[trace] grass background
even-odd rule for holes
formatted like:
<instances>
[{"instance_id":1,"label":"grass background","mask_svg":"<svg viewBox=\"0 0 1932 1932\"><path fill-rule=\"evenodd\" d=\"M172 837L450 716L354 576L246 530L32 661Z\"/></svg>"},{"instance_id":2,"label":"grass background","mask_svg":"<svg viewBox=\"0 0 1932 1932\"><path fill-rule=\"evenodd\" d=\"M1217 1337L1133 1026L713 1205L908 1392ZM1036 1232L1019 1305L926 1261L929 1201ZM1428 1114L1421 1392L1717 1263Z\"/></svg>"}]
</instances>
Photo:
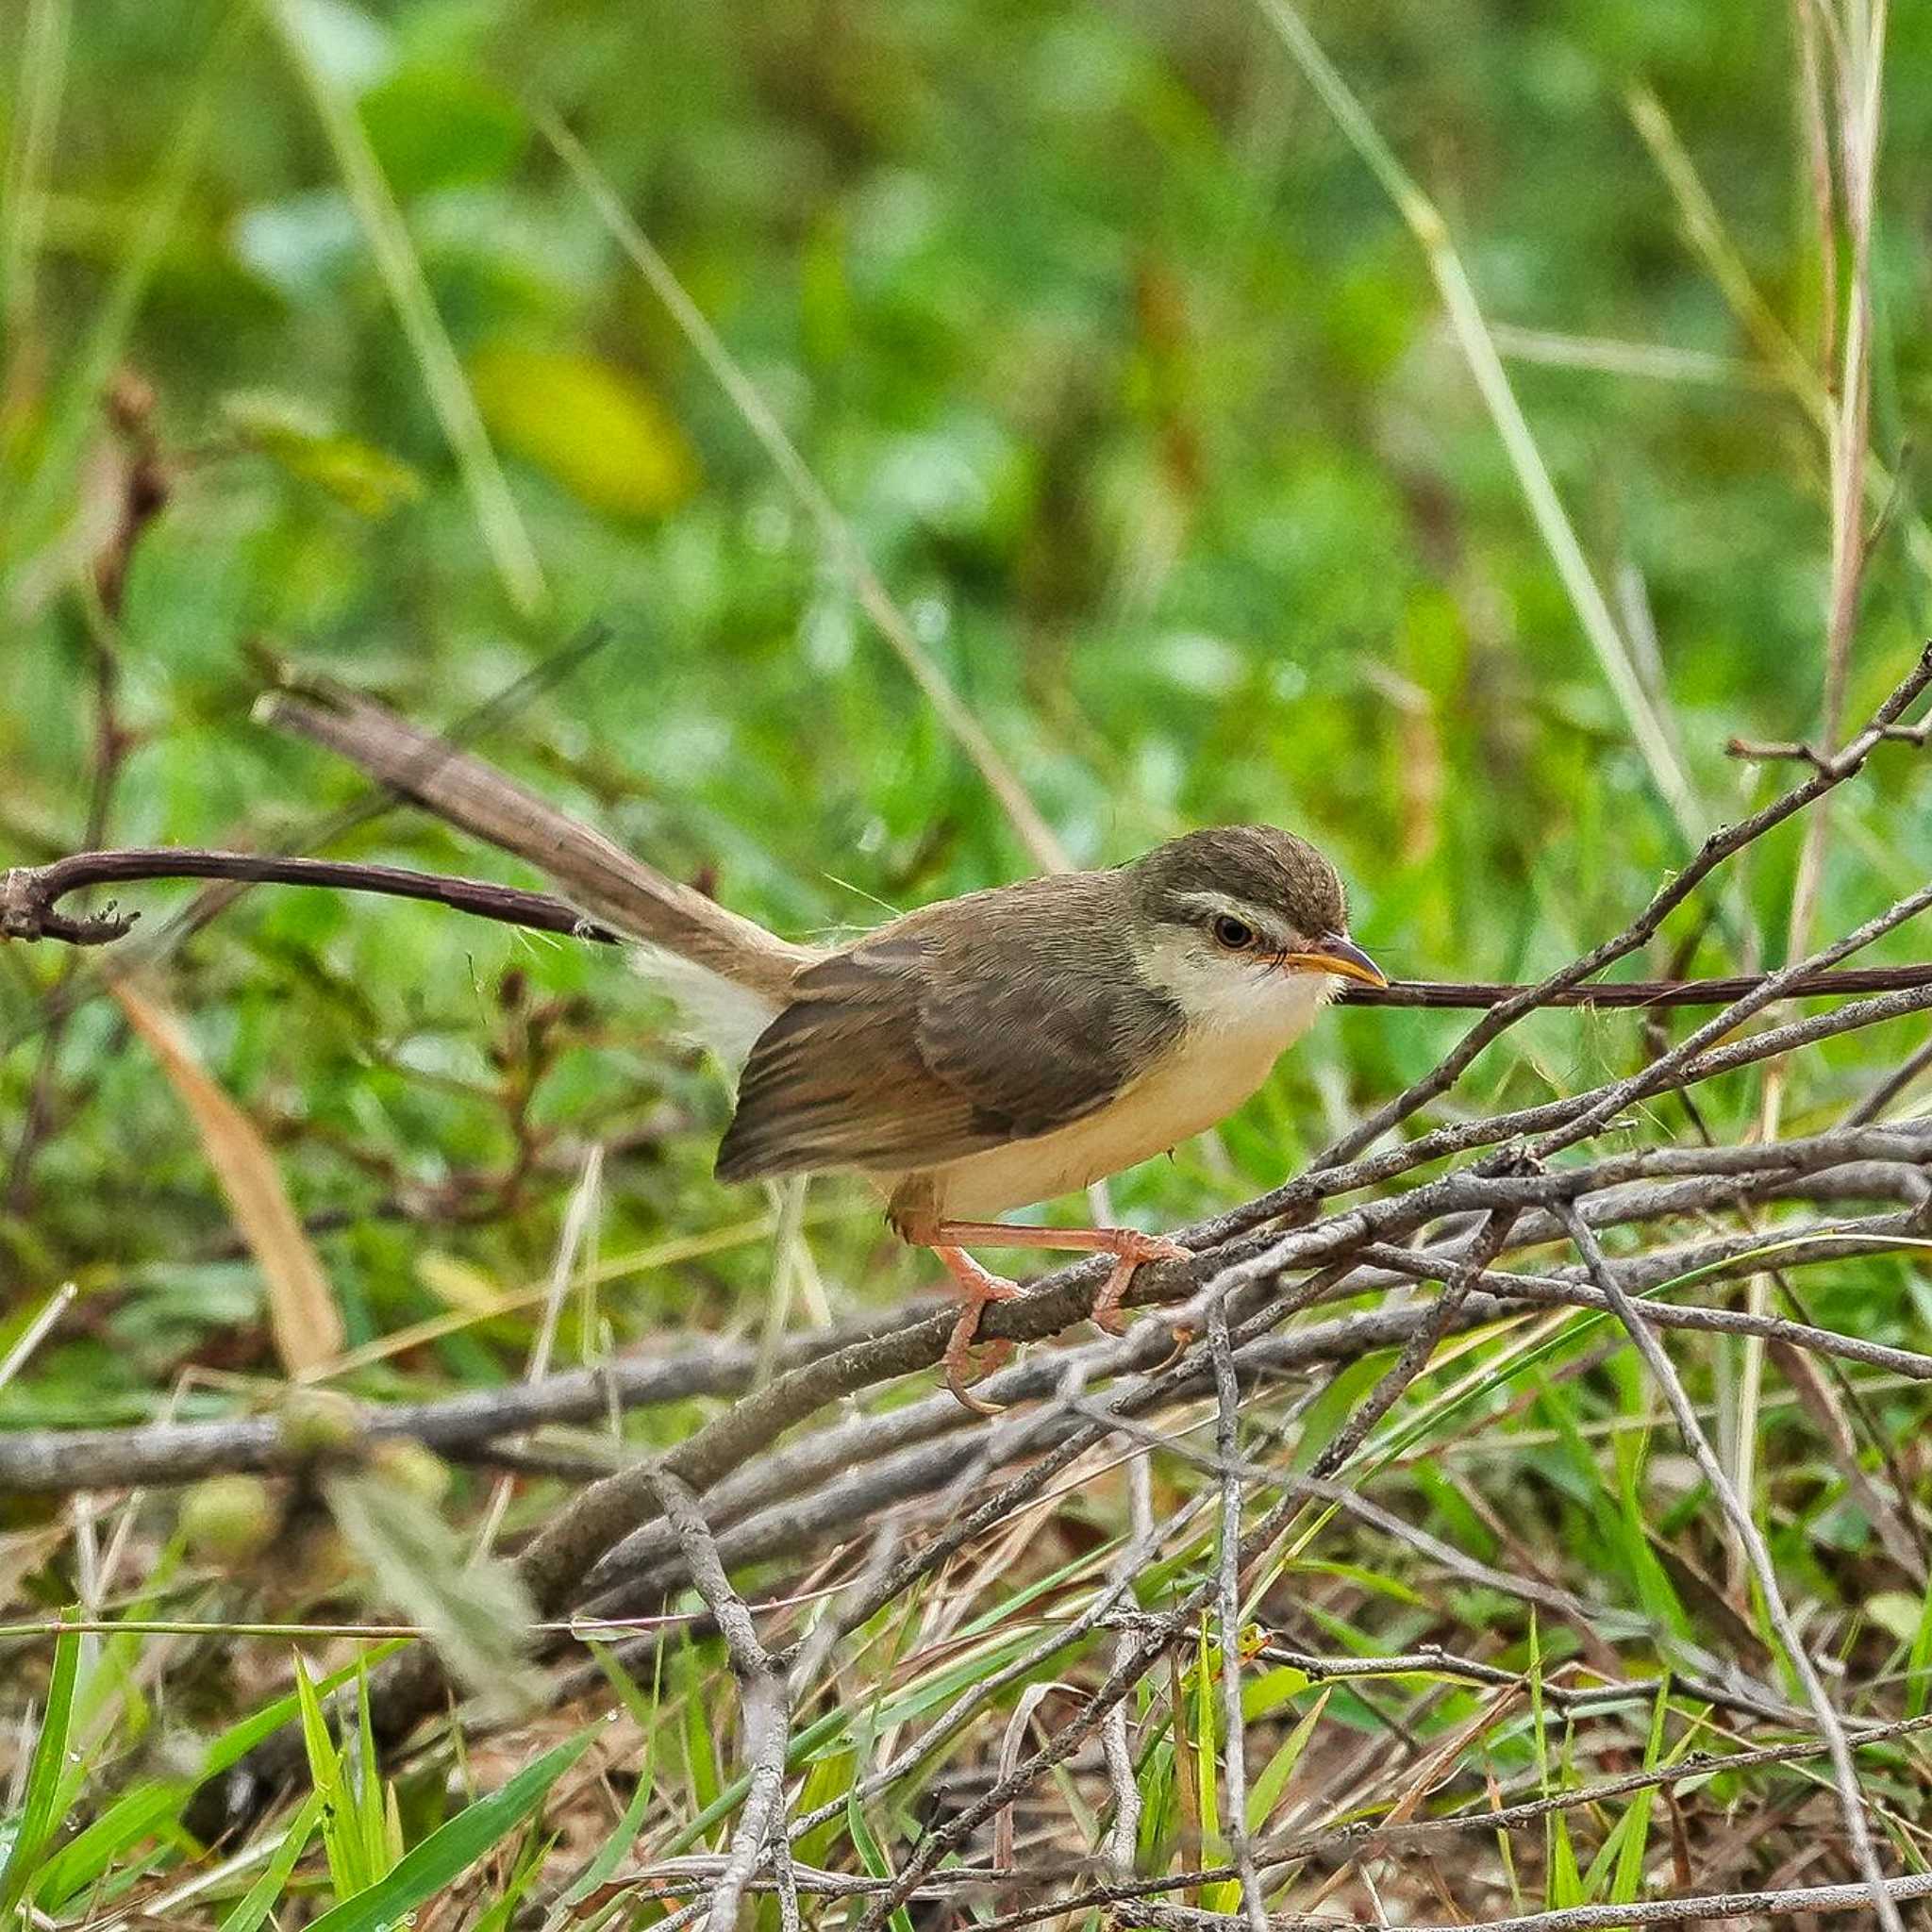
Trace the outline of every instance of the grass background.
<instances>
[{"instance_id":1,"label":"grass background","mask_svg":"<svg viewBox=\"0 0 1932 1932\"><path fill-rule=\"evenodd\" d=\"M82 842L93 781L98 651L112 649L127 743L104 825L108 843L278 844L354 795L340 768L252 724L257 641L439 724L458 719L598 618L612 641L485 735L480 747L661 864L792 935L825 935L1030 869L1030 854L858 604L846 575L541 130L558 115L744 366L908 618L1077 862L1110 862L1190 824L1267 818L1313 837L1349 878L1356 936L1404 977L1532 977L1622 924L1689 846L1586 640L1409 229L1257 7L848 1L708 8L468 0L245 6L22 0L0 23L8 172L0 526L8 659L0 848L27 862ZM1720 211L1723 255L1815 371L1827 321L1785 14L1740 7L1320 4L1307 24L1448 225L1553 478L1688 775L1700 831L1741 814L1772 779L1723 755L1727 736L1803 737L1819 718L1830 529L1825 453L1801 382L1736 308L1632 114L1650 98ZM324 1257L353 1348L542 1277L585 1145L608 1148L600 1286L558 1340L559 1362L692 1331L758 1333L773 1277L762 1201L708 1177L726 1096L609 958L387 903L259 891L168 958L163 979L209 1070L262 1130ZM108 1000L82 1006L43 1064L45 994L75 962L17 946L0 958L0 1155L14 1156L0 1219L0 1348L71 1278L79 1301L0 1398L8 1427L234 1411L279 1381L260 1290L178 1100ZM1874 256L1873 448L1898 478L1879 520L1852 647L1849 715L1860 717L1911 660L1926 625L1915 476L1932 391L1926 331L1932 14L1904 7L1890 23ZM1152 1227L1247 1197L1427 1065L1461 1028L1454 1017L1356 1011L1328 1023L1221 1135L1118 1181L1116 1205ZM1932 857L1932 776L1900 752L1840 794L1817 929L1841 931L1922 878ZM71 587L99 523L104 381L125 368L145 382L171 493L110 615ZM1474 1071L1460 1105L1523 1104L1628 1069L1639 1022L1543 1014ZM1796 834L1759 846L1735 890L1670 931L1651 965L1724 971L1782 958ZM810 1248L835 1312L928 1285L856 1190L815 1191ZM395 1399L515 1377L532 1320L497 1314L360 1371L346 1387ZM1834 1567L1867 1537L1827 1474L1779 1507L1780 1554L1828 1600L1864 1589ZM1819 1318L1901 1344L1924 1338L1924 1284L1890 1261L1818 1278ZM1786 1103L1788 1131L1823 1120L1903 1058L1888 1030L1816 1056ZM398 814L331 849L484 873L492 858ZM1571 1504L1535 1491L1539 1543L1559 1566L1589 1554L1588 1456ZM1570 1387L1562 1424L1605 1423L1637 1398L1610 1373ZM1818 1474L1807 1425L1780 1419L1767 1463ZM1739 1079L1711 1101L1713 1132L1743 1133L1758 1091ZM1520 1502L1521 1460L1481 1454L1492 1507ZM625 1260L716 1230L716 1251L667 1267ZM509 1506L510 1537L553 1506L533 1484ZM676 1440L691 1411L641 1420L639 1441ZM56 1554L28 1594L71 1594Z\"/></svg>"}]
</instances>

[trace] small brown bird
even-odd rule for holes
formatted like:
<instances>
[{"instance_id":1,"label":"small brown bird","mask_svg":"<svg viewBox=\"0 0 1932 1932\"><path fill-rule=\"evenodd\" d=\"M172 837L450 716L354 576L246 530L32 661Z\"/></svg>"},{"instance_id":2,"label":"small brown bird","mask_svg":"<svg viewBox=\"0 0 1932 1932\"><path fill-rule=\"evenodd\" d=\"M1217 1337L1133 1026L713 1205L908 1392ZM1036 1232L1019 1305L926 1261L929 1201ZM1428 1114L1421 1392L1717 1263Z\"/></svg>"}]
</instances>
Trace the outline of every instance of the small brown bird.
<instances>
[{"instance_id":1,"label":"small brown bird","mask_svg":"<svg viewBox=\"0 0 1932 1932\"><path fill-rule=\"evenodd\" d=\"M1307 841L1269 825L1227 826L1189 833L1113 870L1052 874L926 906L834 950L791 944L658 872L481 762L362 699L332 692L326 705L277 694L264 703L266 719L336 749L375 779L549 874L573 901L637 940L642 969L685 1009L693 1030L741 1071L735 1113L719 1149L716 1173L727 1182L844 1169L865 1174L886 1196L888 1221L905 1241L934 1249L964 1302L944 1358L949 1387L973 1407L965 1374L982 1307L1019 1291L965 1252L970 1243L1101 1252L1117 1259L1092 1312L1110 1329L1136 1265L1186 1255L1177 1243L1124 1228L1018 1227L992 1219L1005 1210L1083 1188L1210 1127L1251 1096L1344 977L1383 986L1385 976L1347 935L1342 889L1334 868Z\"/></svg>"}]
</instances>

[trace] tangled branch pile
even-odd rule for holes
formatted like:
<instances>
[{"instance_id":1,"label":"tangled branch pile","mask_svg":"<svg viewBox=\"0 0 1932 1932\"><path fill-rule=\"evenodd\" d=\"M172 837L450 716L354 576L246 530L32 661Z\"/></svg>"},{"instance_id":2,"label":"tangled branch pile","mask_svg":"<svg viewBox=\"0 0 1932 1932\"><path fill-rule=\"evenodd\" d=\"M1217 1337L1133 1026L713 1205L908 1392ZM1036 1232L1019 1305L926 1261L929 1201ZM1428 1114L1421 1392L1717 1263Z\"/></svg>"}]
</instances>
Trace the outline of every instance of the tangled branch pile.
<instances>
[{"instance_id":1,"label":"tangled branch pile","mask_svg":"<svg viewBox=\"0 0 1932 1932\"><path fill-rule=\"evenodd\" d=\"M1755 1028L1774 1001L1932 907L1930 887L1749 989L1674 1043L1655 1028L1634 1071L1574 1096L1405 1133L1510 1024L1637 952L1757 839L1814 807L1894 738L1932 677L1930 650L1861 733L1762 811L1711 839L1622 934L1488 1013L1441 1063L1276 1191L1184 1234L1192 1259L1141 1270L1128 1336L1039 1348L983 1385L1004 1409L987 1420L903 1385L938 1360L953 1319L941 1305L789 1340L763 1384L755 1349L715 1343L407 1408L356 1410L326 1443L338 1466L392 1437L569 1488L514 1566L539 1614L554 1707L598 1692L577 1641L600 1634L641 1675L694 1624L721 1635L739 1692L738 1777L715 1800L724 1849L694 1856L691 1822L643 1808L640 1856L598 1879L593 1904L729 1928L748 1892L775 1890L785 1924L820 1910L874 1932L902 1908L1008 1927L1108 1909L1119 1923L1169 1926L1479 1923L1557 1929L1846 1908L1897 1926L1900 1901L1924 1896L1928 1636L1927 1554L1924 1451L1888 1424L1887 1392L1932 1380L1932 1355L1834 1329L1806 1301L1932 1239L1932 1125L1896 1108L1924 1053L1807 1133L1762 1141L1712 1135L1696 1095L1713 1083L1932 1008L1932 988L1914 985ZM311 1467L316 1448L268 1419L0 1438L0 1489L67 1492ZM1825 1468L1753 1473L1686 1393L1680 1331L1766 1347L1826 1447ZM436 1650L419 1643L375 1674L367 1707L376 1742L400 1753L449 1694ZM254 1820L302 1762L289 1731L203 1789L195 1822L207 1833ZM1062 1269L986 1318L989 1334L1043 1342L1082 1319L1106 1261ZM712 1411L660 1455L541 1429L697 1397ZM1555 1387L1609 1387L1622 1495L1591 1487L1591 1457ZM1584 1513L1606 1549L1603 1576L1552 1574L1547 1543L1513 1510ZM1782 1529L1792 1482L1831 1494L1843 1514L1837 1574ZM1545 1415L1551 1435L1501 1507L1466 1468ZM1556 1897L1591 1857L1617 1874L1616 1901L1509 1916L1527 1887ZM755 1574L773 1602L748 1606L731 1580Z\"/></svg>"}]
</instances>

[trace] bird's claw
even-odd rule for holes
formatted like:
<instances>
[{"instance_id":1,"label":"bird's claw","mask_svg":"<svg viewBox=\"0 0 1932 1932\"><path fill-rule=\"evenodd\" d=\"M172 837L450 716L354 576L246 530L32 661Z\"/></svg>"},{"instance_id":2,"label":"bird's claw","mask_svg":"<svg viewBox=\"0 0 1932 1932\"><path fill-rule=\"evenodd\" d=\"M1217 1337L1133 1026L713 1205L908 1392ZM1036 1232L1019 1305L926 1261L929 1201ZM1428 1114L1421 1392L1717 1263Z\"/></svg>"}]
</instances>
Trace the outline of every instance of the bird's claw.
<instances>
[{"instance_id":1,"label":"bird's claw","mask_svg":"<svg viewBox=\"0 0 1932 1932\"><path fill-rule=\"evenodd\" d=\"M1104 1331L1116 1336L1124 1334L1127 1326L1120 1306L1137 1268L1146 1262L1189 1259L1191 1251L1171 1239L1139 1234L1124 1230L1113 1269L1095 1298L1091 1317Z\"/></svg>"},{"instance_id":2,"label":"bird's claw","mask_svg":"<svg viewBox=\"0 0 1932 1932\"><path fill-rule=\"evenodd\" d=\"M974 1393L970 1385L998 1372L1016 1352L1013 1341L998 1338L981 1344L981 1363L975 1374L973 1355L984 1308L991 1302L1010 1300L1021 1291L1016 1284L988 1275L982 1291L965 1299L942 1355L946 1388L963 1407L977 1414L989 1417L1002 1412L1004 1405L988 1401Z\"/></svg>"}]
</instances>

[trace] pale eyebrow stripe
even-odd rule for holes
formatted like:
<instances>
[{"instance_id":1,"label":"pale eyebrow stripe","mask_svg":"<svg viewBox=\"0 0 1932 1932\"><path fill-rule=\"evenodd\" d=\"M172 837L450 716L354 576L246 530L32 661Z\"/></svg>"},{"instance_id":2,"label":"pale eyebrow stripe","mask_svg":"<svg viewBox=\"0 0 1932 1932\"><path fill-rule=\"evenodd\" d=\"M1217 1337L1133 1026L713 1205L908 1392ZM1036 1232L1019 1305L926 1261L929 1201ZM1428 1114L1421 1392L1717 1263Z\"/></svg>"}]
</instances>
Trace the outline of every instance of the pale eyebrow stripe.
<instances>
[{"instance_id":1,"label":"pale eyebrow stripe","mask_svg":"<svg viewBox=\"0 0 1932 1932\"><path fill-rule=\"evenodd\" d=\"M1252 926L1264 937L1274 937L1279 929L1273 912L1229 895L1211 891L1196 891L1175 894L1179 904L1206 914L1225 914Z\"/></svg>"}]
</instances>

